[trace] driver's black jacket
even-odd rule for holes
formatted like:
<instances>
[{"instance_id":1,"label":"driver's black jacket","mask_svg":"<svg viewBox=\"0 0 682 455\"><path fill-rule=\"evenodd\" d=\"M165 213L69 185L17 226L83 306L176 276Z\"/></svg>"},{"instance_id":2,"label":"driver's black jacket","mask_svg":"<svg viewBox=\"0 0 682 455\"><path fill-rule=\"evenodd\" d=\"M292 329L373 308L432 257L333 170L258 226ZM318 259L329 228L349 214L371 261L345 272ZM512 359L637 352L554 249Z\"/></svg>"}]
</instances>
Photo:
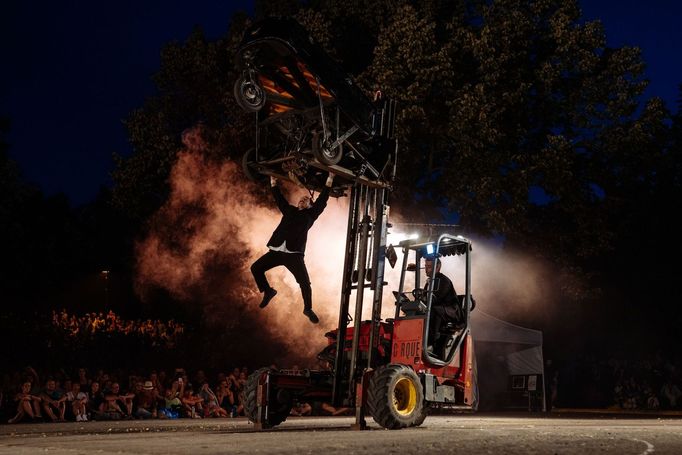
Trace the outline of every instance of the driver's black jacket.
<instances>
[{"instance_id":1,"label":"driver's black jacket","mask_svg":"<svg viewBox=\"0 0 682 455\"><path fill-rule=\"evenodd\" d=\"M329 198L329 188L325 187L310 208L301 210L296 207L289 204L276 185L271 188L278 207L283 215L282 219L269 240L267 244L268 247L279 247L285 242L288 251L304 254L306 246L308 232L316 220L323 211Z\"/></svg>"},{"instance_id":2,"label":"driver's black jacket","mask_svg":"<svg viewBox=\"0 0 682 455\"><path fill-rule=\"evenodd\" d=\"M431 314L435 313L446 320L454 322L458 322L461 317L461 311L455 289L450 279L438 271L435 276L434 291L432 301ZM428 291L428 281L426 288Z\"/></svg>"}]
</instances>

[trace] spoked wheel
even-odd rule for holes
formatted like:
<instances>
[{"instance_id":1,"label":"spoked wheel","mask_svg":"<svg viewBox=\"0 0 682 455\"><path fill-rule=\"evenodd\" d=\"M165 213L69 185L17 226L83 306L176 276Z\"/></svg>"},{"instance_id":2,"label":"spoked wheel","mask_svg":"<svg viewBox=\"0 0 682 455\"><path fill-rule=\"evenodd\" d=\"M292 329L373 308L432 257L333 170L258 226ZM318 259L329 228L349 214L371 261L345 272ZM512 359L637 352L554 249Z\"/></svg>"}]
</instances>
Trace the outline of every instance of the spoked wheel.
<instances>
[{"instance_id":1,"label":"spoked wheel","mask_svg":"<svg viewBox=\"0 0 682 455\"><path fill-rule=\"evenodd\" d=\"M397 429L420 425L424 421L427 411L425 407L423 389L418 377L412 369L403 365L391 364L376 371L369 384L368 397L368 409L370 414L378 424L387 429Z\"/></svg>"},{"instance_id":2,"label":"spoked wheel","mask_svg":"<svg viewBox=\"0 0 682 455\"><path fill-rule=\"evenodd\" d=\"M263 422L264 426L269 427L275 426L285 421L292 407L292 400L290 394L285 390L278 390L271 389L272 396L268 397L268 412ZM241 398L244 406L244 412L246 416L250 421L255 423L258 417L257 394L259 384L271 369L266 367L256 370L248 377L243 389Z\"/></svg>"},{"instance_id":3,"label":"spoked wheel","mask_svg":"<svg viewBox=\"0 0 682 455\"><path fill-rule=\"evenodd\" d=\"M238 78L235 82L233 89L235 99L238 105L245 111L251 113L259 111L265 104L266 100L266 94L262 87L255 78L246 75Z\"/></svg>"},{"instance_id":4,"label":"spoked wheel","mask_svg":"<svg viewBox=\"0 0 682 455\"><path fill-rule=\"evenodd\" d=\"M264 180L266 176L258 172L254 167L255 163L256 153L255 148L252 148L245 152L242 158L242 169L246 177L250 180L255 182L259 182Z\"/></svg>"},{"instance_id":5,"label":"spoked wheel","mask_svg":"<svg viewBox=\"0 0 682 455\"><path fill-rule=\"evenodd\" d=\"M337 147L333 150L328 148L326 144L323 143L323 136L319 133L314 133L312 137L312 151L315 158L321 163L329 166L337 164L341 161L343 153L342 152L341 147Z\"/></svg>"}]
</instances>

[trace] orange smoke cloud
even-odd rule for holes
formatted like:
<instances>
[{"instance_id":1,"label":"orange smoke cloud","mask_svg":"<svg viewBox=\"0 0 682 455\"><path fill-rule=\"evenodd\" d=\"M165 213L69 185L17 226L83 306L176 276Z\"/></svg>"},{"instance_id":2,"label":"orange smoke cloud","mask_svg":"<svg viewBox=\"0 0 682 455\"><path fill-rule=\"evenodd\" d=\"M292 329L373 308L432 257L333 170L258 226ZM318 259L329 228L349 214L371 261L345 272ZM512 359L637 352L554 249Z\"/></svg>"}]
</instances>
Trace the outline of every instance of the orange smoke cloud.
<instances>
[{"instance_id":1,"label":"orange smoke cloud","mask_svg":"<svg viewBox=\"0 0 682 455\"><path fill-rule=\"evenodd\" d=\"M181 300L202 304L203 313L210 324L227 326L232 330L257 330L260 344L272 342L289 347L289 360L314 365L315 354L327 344L323 334L337 326L348 207L347 198L332 199L309 233L305 259L313 287L313 307L322 320L319 325L312 325L302 313L303 306L299 287L292 275L281 266L266 273L271 284L279 293L265 310L257 308L261 298L249 269L251 264L267 251L266 242L282 217L271 198L262 199L257 186L244 178L238 165L231 161L216 163L205 158L206 143L202 140L201 129L195 128L183 135L184 150L180 152L170 177L170 198L156 215L150 233L137 244L137 291L143 298L148 289L164 288ZM474 242L472 289L480 309L500 315L542 308L549 292L544 286L548 273L545 267L527 258L506 256L498 249ZM382 316L393 317L395 307L391 291L398 288L402 252L398 250L399 261L395 270L387 266ZM452 278L458 292L463 292L464 262L459 257L443 260L443 272ZM288 199L295 202L306 190L284 185L290 192ZM366 290L363 319L369 319L371 312L371 293ZM389 235L389 243L397 244L402 235L397 232ZM353 315L356 296L352 294L349 312ZM257 342L252 349L260 349Z\"/></svg>"},{"instance_id":2,"label":"orange smoke cloud","mask_svg":"<svg viewBox=\"0 0 682 455\"><path fill-rule=\"evenodd\" d=\"M224 323L235 330L255 317L262 332L261 339L282 343L301 358L315 359L314 355L326 344L324 333L336 326L338 315L339 290L342 272L347 210L345 201L330 199L327 208L310 231L306 259L313 288L313 305L321 320L320 325L312 325L302 313L303 306L299 287L292 275L283 266L267 272L268 279L279 293L266 309L260 310L258 306L261 296L250 273L250 265L267 250L266 243L282 216L272 201L259 198L257 187L242 176L241 170L232 160L217 164L205 159L200 131L192 130L182 136L186 149L180 152L170 177L170 197L155 216L149 235L137 244L137 268L136 283L138 294L144 296L149 289L164 288L181 300L203 303L204 311L212 324ZM295 201L298 195L290 194L288 199Z\"/></svg>"}]
</instances>

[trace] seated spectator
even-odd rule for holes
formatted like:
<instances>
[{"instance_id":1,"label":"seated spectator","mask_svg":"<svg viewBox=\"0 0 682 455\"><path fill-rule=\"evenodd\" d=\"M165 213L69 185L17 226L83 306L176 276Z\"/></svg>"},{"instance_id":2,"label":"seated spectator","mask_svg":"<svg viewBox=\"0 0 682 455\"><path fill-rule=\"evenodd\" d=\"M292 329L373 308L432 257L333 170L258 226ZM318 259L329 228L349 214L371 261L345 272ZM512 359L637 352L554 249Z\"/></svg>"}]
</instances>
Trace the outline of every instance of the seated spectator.
<instances>
[{"instance_id":1,"label":"seated spectator","mask_svg":"<svg viewBox=\"0 0 682 455\"><path fill-rule=\"evenodd\" d=\"M205 381L206 383L206 376L204 370L199 369L195 374L192 380L193 384L202 385Z\"/></svg>"},{"instance_id":2,"label":"seated spectator","mask_svg":"<svg viewBox=\"0 0 682 455\"><path fill-rule=\"evenodd\" d=\"M86 405L88 401L88 395L84 392L80 390L81 386L79 382L73 382L70 391L66 393L67 401L70 403L72 411L76 421L88 421Z\"/></svg>"},{"instance_id":3,"label":"seated spectator","mask_svg":"<svg viewBox=\"0 0 682 455\"><path fill-rule=\"evenodd\" d=\"M662 387L661 386L660 394L663 405L666 409L674 409L678 407L678 402L682 397L682 393L678 387L673 382L672 378L668 377Z\"/></svg>"},{"instance_id":4,"label":"seated spectator","mask_svg":"<svg viewBox=\"0 0 682 455\"><path fill-rule=\"evenodd\" d=\"M178 418L182 407L181 397L184 391L184 382L181 377L172 382L170 387L166 391L164 399L164 407L160 410L159 417L164 416L163 418Z\"/></svg>"},{"instance_id":5,"label":"seated spectator","mask_svg":"<svg viewBox=\"0 0 682 455\"><path fill-rule=\"evenodd\" d=\"M198 395L203 401L202 403L205 417L228 417L227 411L220 406L218 399L216 395L209 387L208 382L204 382L201 387L200 391Z\"/></svg>"},{"instance_id":6,"label":"seated spectator","mask_svg":"<svg viewBox=\"0 0 682 455\"><path fill-rule=\"evenodd\" d=\"M236 408L232 416L235 417L239 415L243 415L243 408L242 397L243 385L237 380L233 380L231 375L227 378L228 386L232 391Z\"/></svg>"},{"instance_id":7,"label":"seated spectator","mask_svg":"<svg viewBox=\"0 0 682 455\"><path fill-rule=\"evenodd\" d=\"M41 398L31 394L32 383L30 381L26 381L21 384L21 389L15 397L15 401L17 404L17 413L13 418L9 419L8 423L12 424L24 421L35 421L41 418L40 408Z\"/></svg>"},{"instance_id":8,"label":"seated spectator","mask_svg":"<svg viewBox=\"0 0 682 455\"><path fill-rule=\"evenodd\" d=\"M201 418L201 415L203 415L203 399L196 395L191 384L187 384L184 389L181 397L181 401L183 408L183 413L185 417L196 418Z\"/></svg>"},{"instance_id":9,"label":"seated spectator","mask_svg":"<svg viewBox=\"0 0 682 455\"><path fill-rule=\"evenodd\" d=\"M157 393L151 381L146 381L143 383L136 383L134 405L135 413L135 417L143 419L157 418Z\"/></svg>"},{"instance_id":10,"label":"seated spectator","mask_svg":"<svg viewBox=\"0 0 682 455\"><path fill-rule=\"evenodd\" d=\"M56 388L56 383L54 379L48 379L44 390L40 396L42 400L43 409L50 419L54 422L61 422L65 421L66 401L66 395L64 394Z\"/></svg>"},{"instance_id":11,"label":"seated spectator","mask_svg":"<svg viewBox=\"0 0 682 455\"><path fill-rule=\"evenodd\" d=\"M237 405L234 394L229 384L231 380L229 377L220 381L216 395L219 404L221 408L225 410L227 414L231 417L235 417L237 414Z\"/></svg>"},{"instance_id":12,"label":"seated spectator","mask_svg":"<svg viewBox=\"0 0 682 455\"><path fill-rule=\"evenodd\" d=\"M104 393L105 403L105 407L104 411L109 414L114 414L110 417L116 418L115 413L118 413L122 416L119 418L132 418L132 401L135 395L131 393L121 393L119 382L113 382L110 389Z\"/></svg>"},{"instance_id":13,"label":"seated spectator","mask_svg":"<svg viewBox=\"0 0 682 455\"><path fill-rule=\"evenodd\" d=\"M80 384L81 388L81 390L85 390L90 387L91 381L87 376L87 371L86 369L82 367L78 369L78 379L75 381Z\"/></svg>"},{"instance_id":14,"label":"seated spectator","mask_svg":"<svg viewBox=\"0 0 682 455\"><path fill-rule=\"evenodd\" d=\"M156 371L152 371L149 376L148 380L151 382L152 386L153 389L158 393L162 395L163 395L163 390L159 386L159 380L158 375Z\"/></svg>"},{"instance_id":15,"label":"seated spectator","mask_svg":"<svg viewBox=\"0 0 682 455\"><path fill-rule=\"evenodd\" d=\"M107 416L104 414L104 410L106 401L98 381L92 381L90 386L91 388L89 399L86 404L86 408L91 420L105 420Z\"/></svg>"},{"instance_id":16,"label":"seated spectator","mask_svg":"<svg viewBox=\"0 0 682 455\"><path fill-rule=\"evenodd\" d=\"M295 401L293 406L290 412L290 415L295 416L308 416L312 414L312 407L309 403L303 402Z\"/></svg>"},{"instance_id":17,"label":"seated spectator","mask_svg":"<svg viewBox=\"0 0 682 455\"><path fill-rule=\"evenodd\" d=\"M328 415L335 416L344 415L348 415L352 413L353 409L344 407L336 408L330 404L325 402L313 402L311 415Z\"/></svg>"}]
</instances>

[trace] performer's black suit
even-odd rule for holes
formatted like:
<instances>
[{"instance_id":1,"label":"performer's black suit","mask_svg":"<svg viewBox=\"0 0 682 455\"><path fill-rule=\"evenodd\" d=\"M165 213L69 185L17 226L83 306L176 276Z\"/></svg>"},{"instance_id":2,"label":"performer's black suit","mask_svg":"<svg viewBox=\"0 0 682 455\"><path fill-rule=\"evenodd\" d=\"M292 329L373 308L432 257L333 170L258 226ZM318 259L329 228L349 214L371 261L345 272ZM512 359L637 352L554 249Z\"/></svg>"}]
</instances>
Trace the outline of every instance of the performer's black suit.
<instances>
[{"instance_id":1,"label":"performer's black suit","mask_svg":"<svg viewBox=\"0 0 682 455\"><path fill-rule=\"evenodd\" d=\"M302 210L288 203L277 186L273 186L272 191L277 205L283 216L267 244L271 249L250 267L260 292L271 289L264 272L279 265L285 266L294 276L301 289L304 303L304 309L312 309L312 293L308 274L304 259L308 231L325 208L329 197L329 188L325 187L311 207ZM272 249L285 247L287 251L277 251Z\"/></svg>"}]
</instances>

